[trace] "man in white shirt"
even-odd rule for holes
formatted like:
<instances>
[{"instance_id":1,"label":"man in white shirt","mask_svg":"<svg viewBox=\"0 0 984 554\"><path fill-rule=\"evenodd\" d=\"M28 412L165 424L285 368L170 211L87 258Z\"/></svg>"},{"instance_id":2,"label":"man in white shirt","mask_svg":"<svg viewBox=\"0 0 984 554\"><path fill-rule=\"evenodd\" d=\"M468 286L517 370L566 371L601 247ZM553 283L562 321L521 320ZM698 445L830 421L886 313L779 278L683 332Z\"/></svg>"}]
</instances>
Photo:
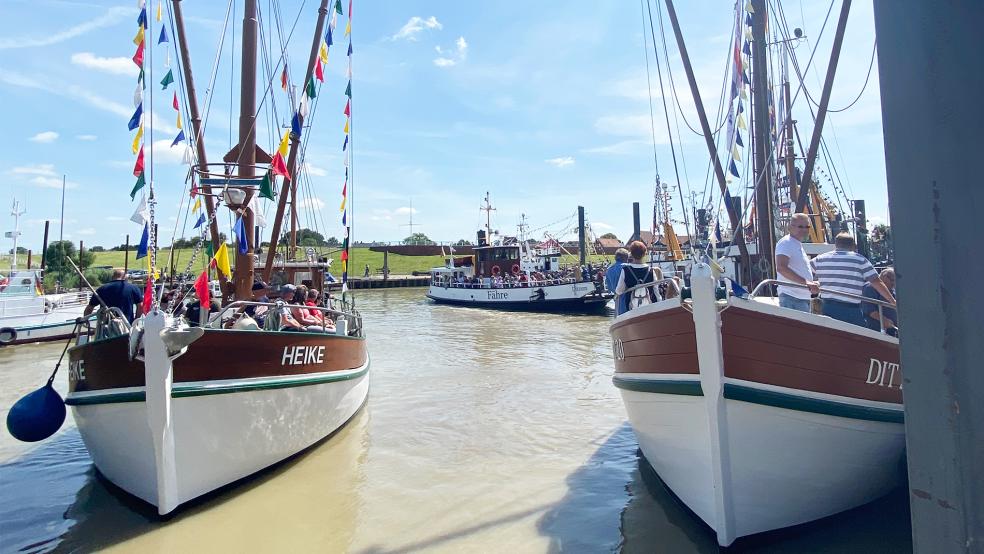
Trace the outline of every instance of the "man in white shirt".
<instances>
[{"instance_id":1,"label":"man in white shirt","mask_svg":"<svg viewBox=\"0 0 984 554\"><path fill-rule=\"evenodd\" d=\"M810 224L809 217L803 213L796 213L791 217L788 232L776 245L775 260L778 281L785 283L794 283L807 286L808 288L785 286L778 286L779 302L781 307L807 312L811 312L810 305L811 294L819 293L819 284L814 278L808 258L803 249L802 242L809 234Z\"/></svg>"}]
</instances>

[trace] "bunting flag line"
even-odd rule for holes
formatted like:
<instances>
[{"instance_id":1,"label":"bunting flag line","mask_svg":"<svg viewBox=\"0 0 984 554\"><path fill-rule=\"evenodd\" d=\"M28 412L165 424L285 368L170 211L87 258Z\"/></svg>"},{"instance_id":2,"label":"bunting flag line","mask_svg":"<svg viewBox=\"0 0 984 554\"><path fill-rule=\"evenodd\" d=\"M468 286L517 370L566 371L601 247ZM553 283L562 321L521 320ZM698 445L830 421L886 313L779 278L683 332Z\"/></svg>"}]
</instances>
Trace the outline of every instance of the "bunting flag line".
<instances>
[{"instance_id":1,"label":"bunting flag line","mask_svg":"<svg viewBox=\"0 0 984 554\"><path fill-rule=\"evenodd\" d=\"M350 105L351 100L349 99L346 103L343 113L345 116L349 117L351 116Z\"/></svg>"},{"instance_id":2,"label":"bunting flag line","mask_svg":"<svg viewBox=\"0 0 984 554\"><path fill-rule=\"evenodd\" d=\"M347 134L348 132L349 134L349 122L347 119L343 129L343 132Z\"/></svg>"},{"instance_id":3,"label":"bunting flag line","mask_svg":"<svg viewBox=\"0 0 984 554\"><path fill-rule=\"evenodd\" d=\"M168 70L168 71L164 78L161 80L162 90L166 90L168 86L174 82L173 74L172 70Z\"/></svg>"},{"instance_id":4,"label":"bunting flag line","mask_svg":"<svg viewBox=\"0 0 984 554\"><path fill-rule=\"evenodd\" d=\"M324 64L328 64L328 45L323 41L321 44L319 51L319 58Z\"/></svg>"},{"instance_id":5,"label":"bunting flag line","mask_svg":"<svg viewBox=\"0 0 984 554\"><path fill-rule=\"evenodd\" d=\"M347 36L349 36L351 32L351 21L347 22L344 35Z\"/></svg>"},{"instance_id":6,"label":"bunting flag line","mask_svg":"<svg viewBox=\"0 0 984 554\"><path fill-rule=\"evenodd\" d=\"M134 114L130 119L128 123L128 130L132 131L137 128L141 124L142 112L142 101L136 108Z\"/></svg>"},{"instance_id":7,"label":"bunting flag line","mask_svg":"<svg viewBox=\"0 0 984 554\"><path fill-rule=\"evenodd\" d=\"M136 259L140 259L147 256L148 247L149 239L149 222L144 223L144 227L138 247L136 257Z\"/></svg>"},{"instance_id":8,"label":"bunting flag line","mask_svg":"<svg viewBox=\"0 0 984 554\"><path fill-rule=\"evenodd\" d=\"M348 46L347 55L350 56L353 54L353 49L351 41L350 41ZM351 71L351 70L352 69L348 70Z\"/></svg>"},{"instance_id":9,"label":"bunting flag line","mask_svg":"<svg viewBox=\"0 0 984 554\"><path fill-rule=\"evenodd\" d=\"M212 260L214 261L216 269L228 278L232 278L232 272L230 268L230 263L226 243L223 241L219 246Z\"/></svg>"},{"instance_id":10,"label":"bunting flag line","mask_svg":"<svg viewBox=\"0 0 984 554\"><path fill-rule=\"evenodd\" d=\"M277 152L283 157L288 155L289 149L289 143L290 133L289 131L285 131L281 141L279 144Z\"/></svg>"},{"instance_id":11,"label":"bunting flag line","mask_svg":"<svg viewBox=\"0 0 984 554\"><path fill-rule=\"evenodd\" d=\"M145 173L141 172L137 179L135 184L130 193L131 201L134 200L136 194L139 190L143 188L145 184L144 174Z\"/></svg>"},{"instance_id":12,"label":"bunting flag line","mask_svg":"<svg viewBox=\"0 0 984 554\"><path fill-rule=\"evenodd\" d=\"M134 63L138 68L142 68L143 64L143 47L144 45L142 41L137 47L137 49L132 59Z\"/></svg>"},{"instance_id":13,"label":"bunting flag line","mask_svg":"<svg viewBox=\"0 0 984 554\"><path fill-rule=\"evenodd\" d=\"M143 125L140 125L136 134L133 141L131 148L133 154L137 154L138 149L140 145L143 134L143 129L144 129Z\"/></svg>"},{"instance_id":14,"label":"bunting flag line","mask_svg":"<svg viewBox=\"0 0 984 554\"><path fill-rule=\"evenodd\" d=\"M335 12L340 15L343 15L341 0L336 0L335 7Z\"/></svg>"},{"instance_id":15,"label":"bunting flag line","mask_svg":"<svg viewBox=\"0 0 984 554\"><path fill-rule=\"evenodd\" d=\"M198 188L197 183L194 177L194 172L192 175L192 179L190 192L190 196L191 198L195 198L197 196L198 192Z\"/></svg>"},{"instance_id":16,"label":"bunting flag line","mask_svg":"<svg viewBox=\"0 0 984 554\"><path fill-rule=\"evenodd\" d=\"M343 152L345 152L348 144L349 142L349 136L345 134L345 138L343 144L343 149L342 147Z\"/></svg>"},{"instance_id":17,"label":"bunting flag line","mask_svg":"<svg viewBox=\"0 0 984 554\"><path fill-rule=\"evenodd\" d=\"M209 286L208 271L206 268L196 280L194 284L194 288L200 302L200 306L204 308L210 304L210 297Z\"/></svg>"},{"instance_id":18,"label":"bunting flag line","mask_svg":"<svg viewBox=\"0 0 984 554\"><path fill-rule=\"evenodd\" d=\"M315 76L320 82L324 82L323 66L322 61L319 57L316 62L315 71Z\"/></svg>"},{"instance_id":19,"label":"bunting flag line","mask_svg":"<svg viewBox=\"0 0 984 554\"><path fill-rule=\"evenodd\" d=\"M134 177L141 175L144 170L144 150L142 145L141 145L138 153L133 172Z\"/></svg>"},{"instance_id":20,"label":"bunting flag line","mask_svg":"<svg viewBox=\"0 0 984 554\"><path fill-rule=\"evenodd\" d=\"M172 148L181 142L185 140L185 135L183 131L184 130L179 130L179 132L171 144Z\"/></svg>"},{"instance_id":21,"label":"bunting flag line","mask_svg":"<svg viewBox=\"0 0 984 554\"><path fill-rule=\"evenodd\" d=\"M299 102L298 111L301 117L307 117L308 111L309 98L306 94L302 94Z\"/></svg>"},{"instance_id":22,"label":"bunting flag line","mask_svg":"<svg viewBox=\"0 0 984 554\"><path fill-rule=\"evenodd\" d=\"M345 94L350 100L352 96L351 85L351 80L349 80L344 94Z\"/></svg>"},{"instance_id":23,"label":"bunting flag line","mask_svg":"<svg viewBox=\"0 0 984 554\"><path fill-rule=\"evenodd\" d=\"M148 27L147 15L145 6L140 8L141 10L138 16L137 23L140 26L145 29Z\"/></svg>"},{"instance_id":24,"label":"bunting flag line","mask_svg":"<svg viewBox=\"0 0 984 554\"><path fill-rule=\"evenodd\" d=\"M132 40L133 44L138 46L144 41L145 37L145 31L143 27L138 27L138 31Z\"/></svg>"}]
</instances>

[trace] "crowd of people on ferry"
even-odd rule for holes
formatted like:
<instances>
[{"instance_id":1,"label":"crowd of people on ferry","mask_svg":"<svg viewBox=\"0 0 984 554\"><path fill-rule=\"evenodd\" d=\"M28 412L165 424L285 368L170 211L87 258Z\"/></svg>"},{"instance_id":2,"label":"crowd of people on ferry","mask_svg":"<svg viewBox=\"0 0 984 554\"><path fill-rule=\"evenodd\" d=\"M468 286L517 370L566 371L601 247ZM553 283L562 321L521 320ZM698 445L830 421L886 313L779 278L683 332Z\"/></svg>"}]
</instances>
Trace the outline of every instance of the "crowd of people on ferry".
<instances>
[{"instance_id":1,"label":"crowd of people on ferry","mask_svg":"<svg viewBox=\"0 0 984 554\"><path fill-rule=\"evenodd\" d=\"M466 276L462 273L450 277L446 277L448 286L467 288L510 288L533 287L578 282L578 276L584 274L582 270L573 267L555 271L541 271L510 273L499 273L490 277L485 277L481 275L473 276ZM586 277L581 280L591 280Z\"/></svg>"},{"instance_id":2,"label":"crowd of people on ferry","mask_svg":"<svg viewBox=\"0 0 984 554\"><path fill-rule=\"evenodd\" d=\"M283 284L276 292L262 280L256 279L252 286L252 301L260 304L251 304L223 311L218 299L209 299L206 317L202 318L202 304L192 287L165 289L161 294L161 309L183 319L191 326L205 325L211 327L296 332L313 332L336 333L335 314L319 308L333 309L334 296L328 294L323 297L319 290L302 285ZM144 292L138 287L128 282L124 270L114 270L111 281L100 286L92 297L85 311L85 316L90 314L103 303L109 308L117 308L129 324L142 315Z\"/></svg>"}]
</instances>

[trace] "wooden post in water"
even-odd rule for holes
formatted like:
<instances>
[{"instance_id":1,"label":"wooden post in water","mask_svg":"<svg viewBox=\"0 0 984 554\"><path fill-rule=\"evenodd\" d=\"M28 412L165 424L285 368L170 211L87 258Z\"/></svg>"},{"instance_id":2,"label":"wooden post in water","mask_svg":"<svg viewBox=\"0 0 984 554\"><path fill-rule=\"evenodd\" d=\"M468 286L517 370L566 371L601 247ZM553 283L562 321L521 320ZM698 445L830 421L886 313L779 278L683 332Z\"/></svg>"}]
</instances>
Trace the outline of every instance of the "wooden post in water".
<instances>
[{"instance_id":1,"label":"wooden post in water","mask_svg":"<svg viewBox=\"0 0 984 554\"><path fill-rule=\"evenodd\" d=\"M878 57L889 204L896 252L906 436L913 545L915 553L984 552L984 479L980 473L984 459L984 396L984 341L980 340L980 315L984 310L979 276L984 274L984 258L975 254L983 191L967 156L984 148L979 122L984 121L980 91L984 89L984 69L979 56L984 50L984 35L979 26L984 14L984 2L927 2L923 0L874 0L874 20L878 43Z\"/></svg>"},{"instance_id":2,"label":"wooden post in water","mask_svg":"<svg viewBox=\"0 0 984 554\"><path fill-rule=\"evenodd\" d=\"M27 259L27 264L26 268L29 269L31 268L32 258L32 250L30 249L28 250Z\"/></svg>"},{"instance_id":3,"label":"wooden post in water","mask_svg":"<svg viewBox=\"0 0 984 554\"><path fill-rule=\"evenodd\" d=\"M40 267L43 272L46 266L46 254L48 245L50 221L46 219L45 224L43 239L43 246L41 256L41 263Z\"/></svg>"},{"instance_id":4,"label":"wooden post in water","mask_svg":"<svg viewBox=\"0 0 984 554\"><path fill-rule=\"evenodd\" d=\"M579 261L581 266L586 265L586 246L585 227L584 206L578 206L578 228L579 250Z\"/></svg>"},{"instance_id":5,"label":"wooden post in water","mask_svg":"<svg viewBox=\"0 0 984 554\"><path fill-rule=\"evenodd\" d=\"M84 242L80 239L79 250L79 272L83 273L85 268L84 267L83 259L84 249ZM82 292L84 284L80 274L79 283L79 291Z\"/></svg>"}]
</instances>

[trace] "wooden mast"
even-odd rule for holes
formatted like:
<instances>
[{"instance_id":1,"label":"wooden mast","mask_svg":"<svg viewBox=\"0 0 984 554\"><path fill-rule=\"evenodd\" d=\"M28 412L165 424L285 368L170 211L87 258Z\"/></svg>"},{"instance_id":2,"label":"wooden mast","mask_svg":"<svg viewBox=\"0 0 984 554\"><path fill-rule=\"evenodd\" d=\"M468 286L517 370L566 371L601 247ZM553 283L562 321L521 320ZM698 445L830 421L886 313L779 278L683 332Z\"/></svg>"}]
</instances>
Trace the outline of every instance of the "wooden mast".
<instances>
[{"instance_id":1,"label":"wooden mast","mask_svg":"<svg viewBox=\"0 0 984 554\"><path fill-rule=\"evenodd\" d=\"M691 90L701 125L703 134L714 166L714 170L722 196L728 195L724 172L716 151L714 140L696 82L672 0L665 0L668 12ZM750 267L750 260L739 215L731 203L725 202L732 229L732 242L738 246L744 271L748 271Z\"/></svg>"},{"instance_id":2,"label":"wooden mast","mask_svg":"<svg viewBox=\"0 0 984 554\"><path fill-rule=\"evenodd\" d=\"M258 23L256 0L245 0L243 23L243 42L241 76L241 98L240 102L238 174L240 178L251 178L255 177L256 145L255 125L256 113L256 68ZM242 255L237 247L234 276L235 296L238 300L252 300L253 266L253 234L254 219L252 210L248 206L252 191L245 189L247 194L243 202L242 216L247 249Z\"/></svg>"},{"instance_id":3,"label":"wooden mast","mask_svg":"<svg viewBox=\"0 0 984 554\"><path fill-rule=\"evenodd\" d=\"M280 232L282 227L288 192L282 186L274 220L270 244L263 270L263 280L269 282L272 274L275 255ZM321 39L330 0L322 0L318 12L318 18L306 71L304 75L304 87L302 94L306 93L307 79L312 79L314 68L320 49ZM296 197L297 159L301 136L292 135L287 164L288 172L291 177L289 183L292 200L292 219L296 219ZM297 115L302 131L304 122L304 116L299 113ZM296 240L296 235L290 240L293 245Z\"/></svg>"},{"instance_id":4,"label":"wooden mast","mask_svg":"<svg viewBox=\"0 0 984 554\"><path fill-rule=\"evenodd\" d=\"M172 0L177 37L189 106L194 142L197 153L199 176L207 175L207 159L203 136L202 121L198 105L182 13L181 6L181 0ZM202 184L202 193L204 197L207 216L210 222L209 227L213 253L217 252L221 243L211 186ZM219 272L220 287L225 291L226 276Z\"/></svg>"},{"instance_id":5,"label":"wooden mast","mask_svg":"<svg viewBox=\"0 0 984 554\"><path fill-rule=\"evenodd\" d=\"M754 172L758 262L756 280L772 279L773 273L771 261L775 245L772 205L773 170L769 155L773 148L771 137L769 110L769 84L767 70L767 38L766 34L767 16L767 3L763 0L750 0L753 8L752 19L752 71Z\"/></svg>"},{"instance_id":6,"label":"wooden mast","mask_svg":"<svg viewBox=\"0 0 984 554\"><path fill-rule=\"evenodd\" d=\"M808 152L800 190L796 204L796 212L806 212L809 205L809 192L812 186L813 172L817 156L822 130L824 124L832 88L833 81L838 62L847 20L852 0L843 0L842 6L833 42L830 60L819 105L815 123Z\"/></svg>"}]
</instances>

